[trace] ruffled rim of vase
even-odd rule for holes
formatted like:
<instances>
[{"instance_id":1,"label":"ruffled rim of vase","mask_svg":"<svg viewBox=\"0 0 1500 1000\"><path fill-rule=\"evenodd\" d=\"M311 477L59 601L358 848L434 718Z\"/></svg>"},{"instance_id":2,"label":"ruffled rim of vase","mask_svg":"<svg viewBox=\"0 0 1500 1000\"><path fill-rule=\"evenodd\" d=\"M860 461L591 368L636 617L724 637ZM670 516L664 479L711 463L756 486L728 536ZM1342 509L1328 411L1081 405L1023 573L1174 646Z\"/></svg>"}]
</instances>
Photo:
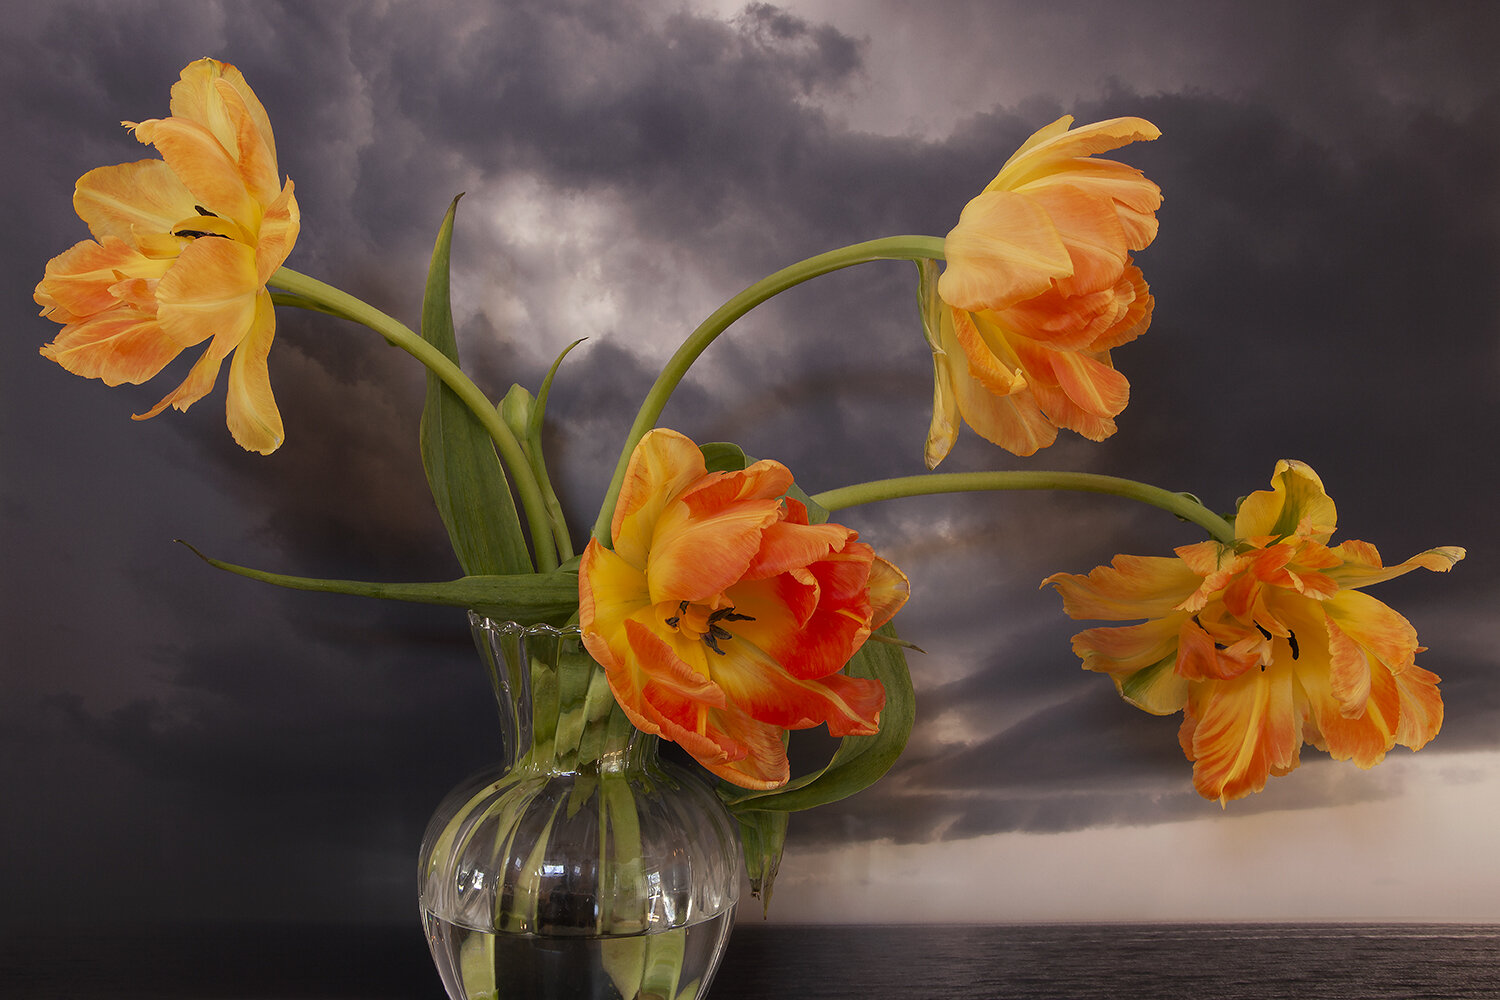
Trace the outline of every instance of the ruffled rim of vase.
<instances>
[{"instance_id":1,"label":"ruffled rim of vase","mask_svg":"<svg viewBox=\"0 0 1500 1000\"><path fill-rule=\"evenodd\" d=\"M497 620L472 610L468 612L471 626L502 635L517 636L544 636L562 638L575 638L581 636L581 628L576 624L559 627L544 623L524 624L508 620Z\"/></svg>"}]
</instances>

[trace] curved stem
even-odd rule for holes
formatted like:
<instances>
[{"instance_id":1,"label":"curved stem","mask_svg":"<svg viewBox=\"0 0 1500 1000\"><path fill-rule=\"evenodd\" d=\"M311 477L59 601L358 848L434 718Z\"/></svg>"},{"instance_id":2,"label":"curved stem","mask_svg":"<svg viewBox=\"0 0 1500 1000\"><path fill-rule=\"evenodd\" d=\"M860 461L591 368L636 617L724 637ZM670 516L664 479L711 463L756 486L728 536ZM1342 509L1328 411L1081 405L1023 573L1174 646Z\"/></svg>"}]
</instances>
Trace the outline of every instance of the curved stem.
<instances>
[{"instance_id":1,"label":"curved stem","mask_svg":"<svg viewBox=\"0 0 1500 1000\"><path fill-rule=\"evenodd\" d=\"M1066 490L1110 494L1152 505L1198 525L1220 542L1231 545L1235 539L1233 526L1190 496L1124 478L1090 473L1027 470L917 475L862 483L817 494L810 499L831 511L886 499L946 493L1013 490Z\"/></svg>"},{"instance_id":2,"label":"curved stem","mask_svg":"<svg viewBox=\"0 0 1500 1000\"><path fill-rule=\"evenodd\" d=\"M550 520L543 495L519 442L501 417L496 407L465 373L443 353L402 323L361 300L328 284L282 266L271 277L267 283L306 300L308 307L357 322L380 334L387 342L409 353L440 378L475 415L495 443L521 501L531 533L538 571L546 572L558 567L558 557L549 528Z\"/></svg>"},{"instance_id":3,"label":"curved stem","mask_svg":"<svg viewBox=\"0 0 1500 1000\"><path fill-rule=\"evenodd\" d=\"M593 537L609 545L609 529L618 495L630 457L637 443L656 423L670 396L694 362L711 343L735 321L756 306L786 290L810 279L836 270L876 260L944 259L944 240L938 236L904 235L862 242L814 256L782 269L754 283L729 300L700 324L669 359L644 400L627 437L593 531Z\"/></svg>"}]
</instances>

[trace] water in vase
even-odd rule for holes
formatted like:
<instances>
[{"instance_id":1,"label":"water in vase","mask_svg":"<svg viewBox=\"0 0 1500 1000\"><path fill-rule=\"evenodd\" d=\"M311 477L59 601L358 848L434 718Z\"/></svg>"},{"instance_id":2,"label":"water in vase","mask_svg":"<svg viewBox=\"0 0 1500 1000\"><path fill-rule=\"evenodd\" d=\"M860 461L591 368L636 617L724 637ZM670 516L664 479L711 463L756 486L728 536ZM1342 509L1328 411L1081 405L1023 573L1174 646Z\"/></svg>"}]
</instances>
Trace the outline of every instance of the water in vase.
<instances>
[{"instance_id":1,"label":"water in vase","mask_svg":"<svg viewBox=\"0 0 1500 1000\"><path fill-rule=\"evenodd\" d=\"M650 934L609 936L511 934L468 928L425 911L424 924L446 988L454 1000L537 1000L554 997L581 1000L705 1000L713 967L733 924L733 907L706 920Z\"/></svg>"}]
</instances>

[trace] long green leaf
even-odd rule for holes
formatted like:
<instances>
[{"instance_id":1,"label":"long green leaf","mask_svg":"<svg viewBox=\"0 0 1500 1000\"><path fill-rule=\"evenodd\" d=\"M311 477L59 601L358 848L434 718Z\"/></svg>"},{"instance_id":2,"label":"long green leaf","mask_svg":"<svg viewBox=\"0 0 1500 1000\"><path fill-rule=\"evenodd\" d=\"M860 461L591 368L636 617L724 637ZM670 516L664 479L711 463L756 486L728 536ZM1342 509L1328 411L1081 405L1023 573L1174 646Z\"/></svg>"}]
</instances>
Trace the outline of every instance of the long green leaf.
<instances>
[{"instance_id":1,"label":"long green leaf","mask_svg":"<svg viewBox=\"0 0 1500 1000\"><path fill-rule=\"evenodd\" d=\"M576 570L508 575L473 575L450 581L406 583L388 583L301 577L256 570L212 558L183 542L194 553L216 568L265 583L292 589L469 608L499 620L511 620L525 624L545 622L553 625L567 623L578 611L578 579Z\"/></svg>"},{"instance_id":2,"label":"long green leaf","mask_svg":"<svg viewBox=\"0 0 1500 1000\"><path fill-rule=\"evenodd\" d=\"M753 896L762 899L763 915L768 913L772 892L783 854L790 814L786 812L749 809L735 810L735 817L739 824L744 861Z\"/></svg>"},{"instance_id":3,"label":"long green leaf","mask_svg":"<svg viewBox=\"0 0 1500 1000\"><path fill-rule=\"evenodd\" d=\"M429 371L420 431L421 455L432 494L459 562L466 574L524 574L534 569L507 479L488 433L455 393ZM434 247L424 297L421 329L422 337L454 362L459 362L451 310L449 272L453 225L459 197L454 198L445 216Z\"/></svg>"}]
</instances>

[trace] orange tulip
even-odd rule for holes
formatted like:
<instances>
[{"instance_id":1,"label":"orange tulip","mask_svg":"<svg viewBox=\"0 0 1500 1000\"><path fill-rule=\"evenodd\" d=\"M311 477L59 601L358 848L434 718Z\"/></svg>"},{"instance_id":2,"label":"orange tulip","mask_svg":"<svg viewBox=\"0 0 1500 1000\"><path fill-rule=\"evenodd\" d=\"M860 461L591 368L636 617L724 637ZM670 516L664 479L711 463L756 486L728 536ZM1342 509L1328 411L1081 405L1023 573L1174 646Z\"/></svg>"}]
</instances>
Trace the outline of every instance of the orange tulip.
<instances>
[{"instance_id":1,"label":"orange tulip","mask_svg":"<svg viewBox=\"0 0 1500 1000\"><path fill-rule=\"evenodd\" d=\"M790 778L782 731L826 724L833 736L876 733L885 695L879 682L839 672L875 629L889 619L908 598L907 579L847 528L833 523L810 525L804 505L784 495L794 482L788 469L773 461L758 461L742 471L708 473L697 445L674 431L659 429L646 434L633 452L612 523L613 550L591 540L580 565L580 618L584 644L604 669L616 699L636 728L679 743L711 772L744 788L777 788Z\"/></svg>"},{"instance_id":2,"label":"orange tulip","mask_svg":"<svg viewBox=\"0 0 1500 1000\"><path fill-rule=\"evenodd\" d=\"M50 261L34 295L44 315L64 327L40 353L71 372L113 385L148 381L187 348L210 341L182 383L139 419L146 419L171 406L183 411L213 388L221 363L231 355L226 418L235 440L245 449L268 454L283 442L283 426L269 383L267 357L276 329L267 281L287 257L298 235L300 218L291 180L280 185L273 134L265 110L235 66L203 58L187 66L172 89L171 117L128 124L141 142L154 145L164 158L98 168L82 176L75 187L74 207L94 235Z\"/></svg>"},{"instance_id":3,"label":"orange tulip","mask_svg":"<svg viewBox=\"0 0 1500 1000\"><path fill-rule=\"evenodd\" d=\"M1114 419L1128 403L1129 382L1113 368L1109 351L1143 334L1149 325L1154 300L1128 252L1149 246L1157 231L1155 212L1162 201L1159 188L1134 168L1092 155L1161 134L1155 126L1139 118L1119 118L1069 130L1073 118L1066 115L1029 138L982 193L970 201L944 242L947 265L938 282L923 281L923 323L935 363L934 411L926 447L927 466L934 469L953 447L960 418L985 438L1018 455L1028 455L1054 442L1058 428L1069 428L1095 441L1115 433Z\"/></svg>"},{"instance_id":4,"label":"orange tulip","mask_svg":"<svg viewBox=\"0 0 1500 1000\"><path fill-rule=\"evenodd\" d=\"M1086 630L1074 636L1073 647L1086 668L1110 674L1124 698L1152 714L1185 712L1179 737L1201 795L1224 802L1261 790L1269 776L1286 774L1297 766L1303 741L1362 768L1373 767L1396 743L1418 750L1439 732L1443 709L1436 675L1416 665L1417 633L1403 616L1357 589L1419 568L1445 572L1466 555L1459 547L1436 547L1395 566L1384 566L1374 545L1352 540L1330 547L1337 511L1317 475L1303 463L1281 461L1276 467L1271 490L1252 493L1238 509L1233 547L1212 540L1176 549L1176 558L1122 556L1084 576L1058 572L1043 582L1059 589L1068 615L1078 619L1145 620L1139 624Z\"/></svg>"}]
</instances>

